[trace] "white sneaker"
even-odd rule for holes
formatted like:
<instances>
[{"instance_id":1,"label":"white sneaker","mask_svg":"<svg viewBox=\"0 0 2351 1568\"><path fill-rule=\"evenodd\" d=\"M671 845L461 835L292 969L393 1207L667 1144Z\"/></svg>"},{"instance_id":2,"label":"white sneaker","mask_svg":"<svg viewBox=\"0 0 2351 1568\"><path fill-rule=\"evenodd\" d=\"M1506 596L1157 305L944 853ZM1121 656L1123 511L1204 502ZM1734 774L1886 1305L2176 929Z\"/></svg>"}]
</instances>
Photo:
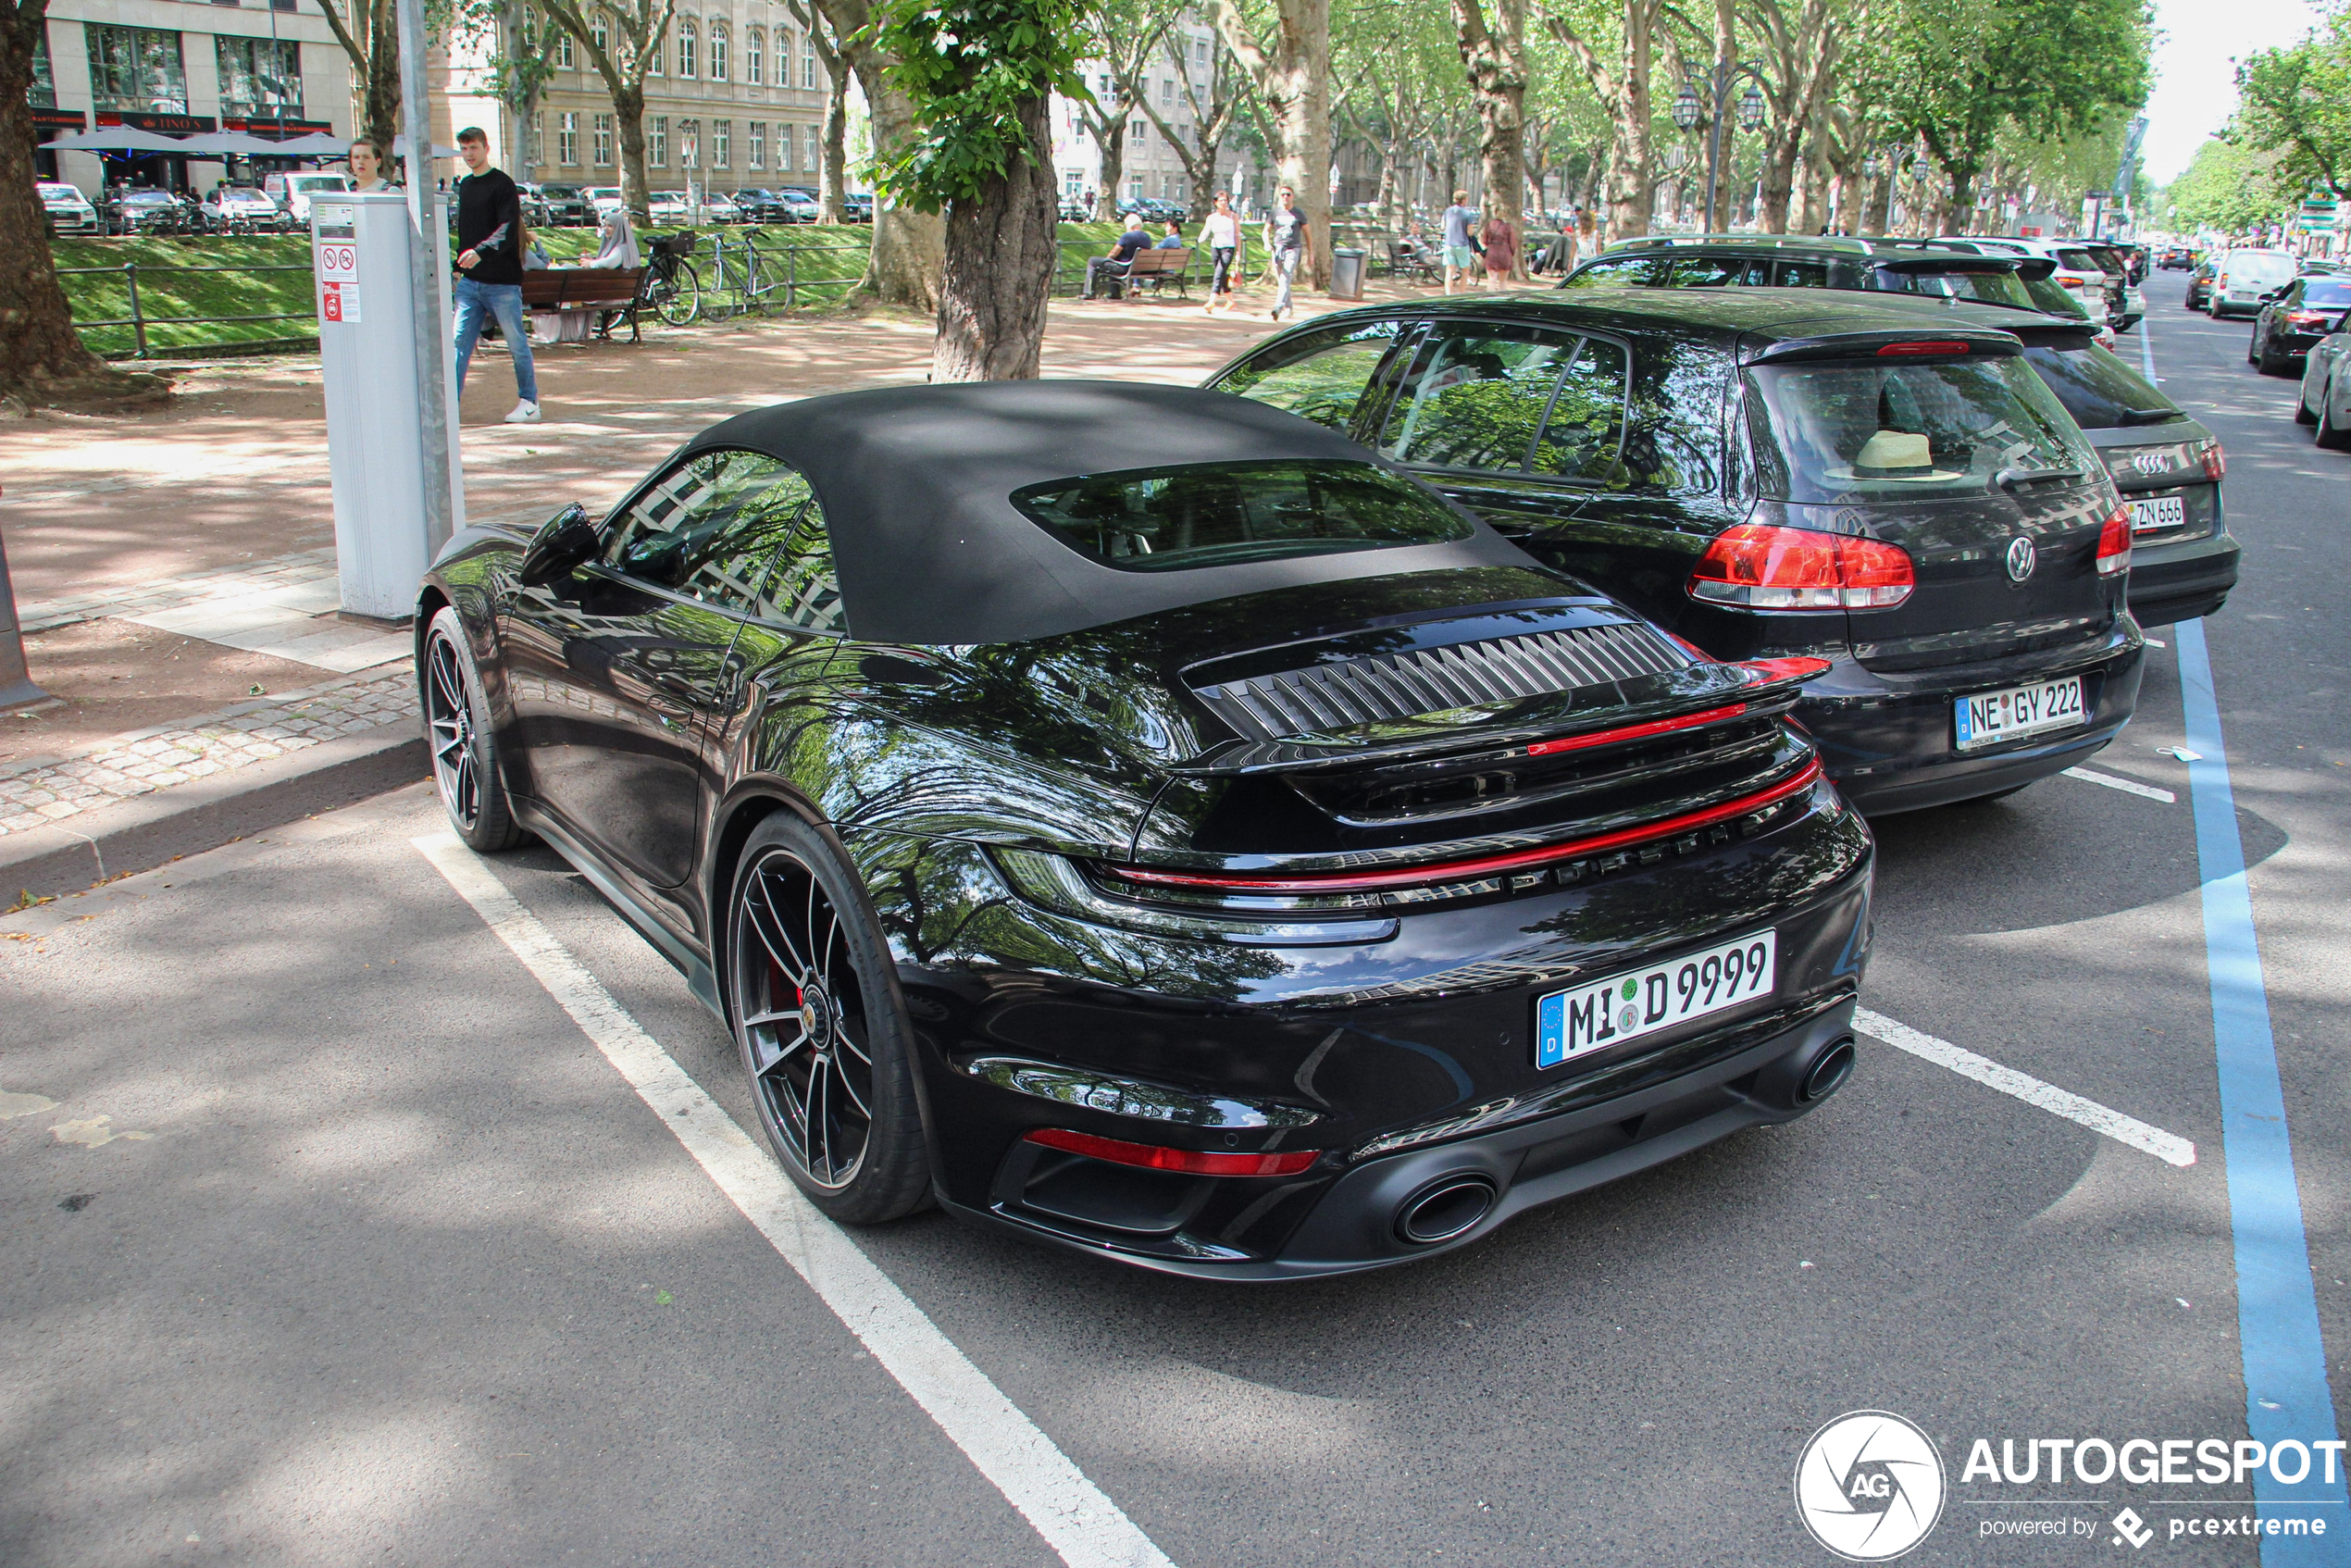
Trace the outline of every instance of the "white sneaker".
<instances>
[{"instance_id":1,"label":"white sneaker","mask_svg":"<svg viewBox=\"0 0 2351 1568\"><path fill-rule=\"evenodd\" d=\"M518 402L515 409L505 417L504 422L512 424L533 424L541 422L541 417L538 403L526 400Z\"/></svg>"}]
</instances>

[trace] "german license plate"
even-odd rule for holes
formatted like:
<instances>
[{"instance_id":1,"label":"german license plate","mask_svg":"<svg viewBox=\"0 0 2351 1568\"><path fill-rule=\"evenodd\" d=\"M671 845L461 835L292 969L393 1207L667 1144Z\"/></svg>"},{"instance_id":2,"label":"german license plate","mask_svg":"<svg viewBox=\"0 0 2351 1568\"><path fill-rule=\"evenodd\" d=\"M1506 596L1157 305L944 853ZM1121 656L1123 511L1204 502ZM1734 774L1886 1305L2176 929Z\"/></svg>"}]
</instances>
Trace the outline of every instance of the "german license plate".
<instances>
[{"instance_id":1,"label":"german license plate","mask_svg":"<svg viewBox=\"0 0 2351 1568\"><path fill-rule=\"evenodd\" d=\"M2133 535L2183 527L2185 522L2183 497L2169 496L2129 502Z\"/></svg>"},{"instance_id":2,"label":"german license plate","mask_svg":"<svg viewBox=\"0 0 2351 1568\"><path fill-rule=\"evenodd\" d=\"M1628 1041L1772 993L1774 984L1775 932L1770 929L1669 963L1618 974L1539 998L1536 1006L1536 1067L1549 1069L1583 1053Z\"/></svg>"},{"instance_id":3,"label":"german license plate","mask_svg":"<svg viewBox=\"0 0 2351 1568\"><path fill-rule=\"evenodd\" d=\"M2081 678L2073 677L2040 684L1983 693L1959 699L1955 703L1958 749L1962 752L2035 734L2080 726L2085 723Z\"/></svg>"}]
</instances>

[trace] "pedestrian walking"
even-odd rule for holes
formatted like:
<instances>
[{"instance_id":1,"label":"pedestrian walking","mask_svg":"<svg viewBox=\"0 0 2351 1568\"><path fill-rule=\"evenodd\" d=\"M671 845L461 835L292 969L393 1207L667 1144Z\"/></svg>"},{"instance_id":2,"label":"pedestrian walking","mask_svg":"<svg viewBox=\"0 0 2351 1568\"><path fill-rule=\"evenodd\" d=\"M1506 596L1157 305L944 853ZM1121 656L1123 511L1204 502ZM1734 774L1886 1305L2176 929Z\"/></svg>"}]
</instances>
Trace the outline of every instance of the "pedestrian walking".
<instances>
[{"instance_id":1,"label":"pedestrian walking","mask_svg":"<svg viewBox=\"0 0 2351 1568\"><path fill-rule=\"evenodd\" d=\"M1499 289L1505 286L1516 267L1519 251L1519 239L1515 226L1498 214L1486 218L1479 232L1486 274L1486 286L1489 289Z\"/></svg>"},{"instance_id":2,"label":"pedestrian walking","mask_svg":"<svg viewBox=\"0 0 2351 1568\"><path fill-rule=\"evenodd\" d=\"M1269 265L1276 277L1276 294L1269 317L1278 321L1286 313L1293 313L1292 284L1309 242L1307 216L1296 207L1294 190L1284 185L1277 193L1277 206L1268 215L1264 227L1264 239L1269 254Z\"/></svg>"},{"instance_id":3,"label":"pedestrian walking","mask_svg":"<svg viewBox=\"0 0 2351 1568\"><path fill-rule=\"evenodd\" d=\"M506 173L491 166L486 133L477 126L458 131L458 149L470 173L457 180L457 276L454 286L458 386L461 393L472 354L487 320L494 317L508 346L516 376L519 401L504 422L520 424L540 423L541 415L521 288L525 235L518 188Z\"/></svg>"},{"instance_id":4,"label":"pedestrian walking","mask_svg":"<svg viewBox=\"0 0 2351 1568\"><path fill-rule=\"evenodd\" d=\"M1113 297L1124 299L1132 297L1121 281L1131 268L1133 257L1144 249L1151 248L1153 243L1138 216L1130 218L1128 227L1106 255L1089 258L1083 297L1089 300L1098 297L1098 289L1107 287Z\"/></svg>"},{"instance_id":5,"label":"pedestrian walking","mask_svg":"<svg viewBox=\"0 0 2351 1568\"><path fill-rule=\"evenodd\" d=\"M1476 210L1467 205L1467 192L1457 191L1452 193L1452 203L1442 215L1442 239L1445 294L1454 293L1457 280L1465 288L1469 286L1474 260L1472 229L1477 219Z\"/></svg>"},{"instance_id":6,"label":"pedestrian walking","mask_svg":"<svg viewBox=\"0 0 2351 1568\"><path fill-rule=\"evenodd\" d=\"M1211 213L1203 219L1199 243L1209 252L1213 268L1208 303L1202 306L1204 315L1230 311L1233 304L1232 275L1240 243L1240 223L1232 207L1229 193L1221 190L1215 193Z\"/></svg>"}]
</instances>

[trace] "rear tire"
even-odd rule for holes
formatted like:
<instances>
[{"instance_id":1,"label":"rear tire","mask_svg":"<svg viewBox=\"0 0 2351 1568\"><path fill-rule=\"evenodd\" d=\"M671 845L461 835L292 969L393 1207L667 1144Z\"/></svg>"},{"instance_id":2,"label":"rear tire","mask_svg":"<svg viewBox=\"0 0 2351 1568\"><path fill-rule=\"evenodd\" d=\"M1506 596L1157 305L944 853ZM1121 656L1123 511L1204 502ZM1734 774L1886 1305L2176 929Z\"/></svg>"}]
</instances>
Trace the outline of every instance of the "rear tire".
<instances>
[{"instance_id":1,"label":"rear tire","mask_svg":"<svg viewBox=\"0 0 2351 1568\"><path fill-rule=\"evenodd\" d=\"M2295 423L2307 427L2314 426L2318 423L2318 417L2308 406L2306 391L2298 392L2295 415Z\"/></svg>"},{"instance_id":2,"label":"rear tire","mask_svg":"<svg viewBox=\"0 0 2351 1568\"><path fill-rule=\"evenodd\" d=\"M667 324L680 327L691 324L701 313L701 286L698 275L690 263L679 260L671 278L657 280L653 286L653 297L657 312Z\"/></svg>"},{"instance_id":3,"label":"rear tire","mask_svg":"<svg viewBox=\"0 0 2351 1568\"><path fill-rule=\"evenodd\" d=\"M2320 448L2332 451L2351 450L2351 431L2337 426L2333 419L2334 388L2331 380L2329 385L2323 390L2314 434L2315 442Z\"/></svg>"},{"instance_id":4,"label":"rear tire","mask_svg":"<svg viewBox=\"0 0 2351 1568\"><path fill-rule=\"evenodd\" d=\"M437 790L453 829L472 850L487 853L511 849L527 836L512 816L491 728L491 716L464 623L454 607L443 606L431 620L417 672L428 744Z\"/></svg>"}]
</instances>

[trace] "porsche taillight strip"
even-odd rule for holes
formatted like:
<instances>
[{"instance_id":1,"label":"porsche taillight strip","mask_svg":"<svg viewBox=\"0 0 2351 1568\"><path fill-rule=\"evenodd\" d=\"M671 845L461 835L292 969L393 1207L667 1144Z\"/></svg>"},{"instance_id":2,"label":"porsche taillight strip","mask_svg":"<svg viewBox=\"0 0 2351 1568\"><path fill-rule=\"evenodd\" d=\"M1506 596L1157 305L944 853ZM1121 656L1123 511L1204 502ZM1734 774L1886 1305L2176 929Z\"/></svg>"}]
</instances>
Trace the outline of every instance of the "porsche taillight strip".
<instances>
[{"instance_id":1,"label":"porsche taillight strip","mask_svg":"<svg viewBox=\"0 0 2351 1568\"><path fill-rule=\"evenodd\" d=\"M1734 801L1638 827L1526 851L1369 873L1339 873L1305 877L1272 877L1208 875L1103 865L1102 872L1115 880L1140 886L1192 889L1225 893L1290 894L1369 891L1477 877L1532 867L1682 834L1763 809L1809 789L1822 777L1817 757L1793 778Z\"/></svg>"},{"instance_id":2,"label":"porsche taillight strip","mask_svg":"<svg viewBox=\"0 0 2351 1568\"><path fill-rule=\"evenodd\" d=\"M1742 716L1748 712L1748 704L1740 703L1695 714L1530 744L1525 750L1528 756L1549 755L1648 738L1686 728L1698 728Z\"/></svg>"}]
</instances>

